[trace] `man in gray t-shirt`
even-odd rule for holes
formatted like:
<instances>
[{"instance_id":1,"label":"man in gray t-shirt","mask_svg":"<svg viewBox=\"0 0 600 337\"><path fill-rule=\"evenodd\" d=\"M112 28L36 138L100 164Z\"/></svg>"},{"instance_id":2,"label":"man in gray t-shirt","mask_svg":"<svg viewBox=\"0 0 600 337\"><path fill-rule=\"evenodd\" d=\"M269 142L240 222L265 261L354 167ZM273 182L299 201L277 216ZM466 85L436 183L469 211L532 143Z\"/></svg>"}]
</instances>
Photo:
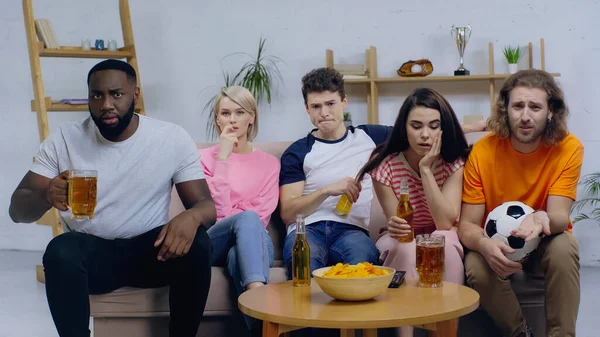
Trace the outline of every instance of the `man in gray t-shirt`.
<instances>
[{"instance_id":1,"label":"man in gray t-shirt","mask_svg":"<svg viewBox=\"0 0 600 337\"><path fill-rule=\"evenodd\" d=\"M66 123L43 142L34 163L13 194L9 211L14 222L34 222L53 206L59 211L65 233L56 237L49 243L43 258L49 307L60 337L89 336L89 295L106 293L125 286L146 288L170 285L170 302L171 320L169 327L171 336L196 336L207 299L211 276L211 246L206 231L216 221L216 211L200 165L199 152L190 136L179 126L134 113L134 108L140 94L134 69L127 63L116 60L106 60L93 67L88 75L90 117L80 122ZM97 170L97 204L92 220L74 220L67 199L68 173L73 170ZM186 210L169 221L168 213L173 183Z\"/></svg>"}]
</instances>

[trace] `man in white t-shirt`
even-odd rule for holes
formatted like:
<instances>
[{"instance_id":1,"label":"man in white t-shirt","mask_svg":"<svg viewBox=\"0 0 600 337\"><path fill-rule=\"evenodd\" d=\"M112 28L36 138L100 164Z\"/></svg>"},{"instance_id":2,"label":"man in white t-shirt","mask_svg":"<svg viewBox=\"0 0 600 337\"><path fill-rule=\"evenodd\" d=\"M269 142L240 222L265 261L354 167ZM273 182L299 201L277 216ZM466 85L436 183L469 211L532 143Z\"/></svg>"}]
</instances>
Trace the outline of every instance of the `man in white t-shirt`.
<instances>
[{"instance_id":1,"label":"man in white t-shirt","mask_svg":"<svg viewBox=\"0 0 600 337\"><path fill-rule=\"evenodd\" d=\"M379 253L369 235L368 226L370 218L371 202L373 195L371 178L367 174L359 184L353 178L368 160L375 147L386 140L393 127L380 125L364 125L346 128L343 122L344 110L347 104L342 75L332 68L319 68L308 73L302 78L303 85L302 89L306 110L315 128L307 136L291 144L281 157L280 187L281 216L288 228L288 234L285 239L283 256L288 269L288 277L292 278L292 256L291 252L294 240L296 213L305 215L306 237L310 247L310 271L340 262L354 264L361 262L378 263ZM353 204L348 215L338 215L333 211L344 193Z\"/></svg>"},{"instance_id":2,"label":"man in white t-shirt","mask_svg":"<svg viewBox=\"0 0 600 337\"><path fill-rule=\"evenodd\" d=\"M191 137L179 126L133 113L140 94L134 68L122 61L106 60L94 66L88 75L90 117L82 121L64 124L43 142L34 163L13 194L9 212L13 221L29 223L37 220L53 206L59 210L65 233L53 238L46 249L43 259L48 304L60 337L89 336L89 295L106 293L125 286L146 288L170 285L170 336L196 336L207 299L211 276L211 245L205 230L215 223L216 211L200 165L199 153ZM88 220L73 220L67 199L68 175L70 170L97 170L97 204L93 218ZM186 210L168 222L168 213L173 183Z\"/></svg>"}]
</instances>

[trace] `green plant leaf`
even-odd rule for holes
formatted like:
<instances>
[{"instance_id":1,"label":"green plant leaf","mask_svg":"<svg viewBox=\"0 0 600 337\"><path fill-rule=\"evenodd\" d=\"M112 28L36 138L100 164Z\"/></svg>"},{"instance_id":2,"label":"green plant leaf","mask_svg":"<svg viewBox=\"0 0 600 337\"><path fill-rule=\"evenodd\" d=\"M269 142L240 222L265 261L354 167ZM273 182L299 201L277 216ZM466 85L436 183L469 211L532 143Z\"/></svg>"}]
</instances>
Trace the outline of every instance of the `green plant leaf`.
<instances>
[{"instance_id":1,"label":"green plant leaf","mask_svg":"<svg viewBox=\"0 0 600 337\"><path fill-rule=\"evenodd\" d=\"M586 197L579 199L573 203L570 214L577 213L579 214L573 219L573 223L579 222L579 221L592 219L593 220L600 224L600 172L596 172L587 175L580 179L579 185L583 186ZM586 214L582 212L583 208L588 206L594 208Z\"/></svg>"},{"instance_id":2,"label":"green plant leaf","mask_svg":"<svg viewBox=\"0 0 600 337\"><path fill-rule=\"evenodd\" d=\"M599 203L600 205L600 198L584 198L578 200L573 203L572 208L572 212L581 212L582 209L587 206L596 207Z\"/></svg>"},{"instance_id":3,"label":"green plant leaf","mask_svg":"<svg viewBox=\"0 0 600 337\"><path fill-rule=\"evenodd\" d=\"M585 193L590 195L593 196L600 196L600 172L596 172L598 173L592 173L587 175L580 181L580 185L584 185Z\"/></svg>"},{"instance_id":4,"label":"green plant leaf","mask_svg":"<svg viewBox=\"0 0 600 337\"><path fill-rule=\"evenodd\" d=\"M578 222L585 220L589 220L589 219L588 215L584 214L581 214L572 219L572 223L575 224Z\"/></svg>"},{"instance_id":5,"label":"green plant leaf","mask_svg":"<svg viewBox=\"0 0 600 337\"><path fill-rule=\"evenodd\" d=\"M266 39L260 36L257 53L253 56L248 53L242 52L233 53L225 56L221 60L233 56L242 56L248 59L239 69L238 71L232 74L223 71L225 86L240 85L245 87L251 92L258 104L265 99L271 104L274 90L278 84L283 84L283 78L277 63L285 63L282 59L276 56L266 54ZM216 96L214 96L206 103L202 112L209 111L209 119L207 125L207 132L212 140L215 135L214 120L212 113Z\"/></svg>"},{"instance_id":6,"label":"green plant leaf","mask_svg":"<svg viewBox=\"0 0 600 337\"><path fill-rule=\"evenodd\" d=\"M260 37L257 54L253 57L246 53L236 53L228 55L242 55L247 56L251 59L243 65L235 76L237 79L241 78L241 84L249 90L255 98L258 104L265 98L270 105L272 98L272 90L277 83L283 83L282 76L277 64L278 62L285 63L278 57L270 55L266 55L266 39Z\"/></svg>"},{"instance_id":7,"label":"green plant leaf","mask_svg":"<svg viewBox=\"0 0 600 337\"><path fill-rule=\"evenodd\" d=\"M519 60L522 56L522 50L520 46L518 46L514 48L510 45L503 48L503 53L509 64L519 63L518 62Z\"/></svg>"}]
</instances>

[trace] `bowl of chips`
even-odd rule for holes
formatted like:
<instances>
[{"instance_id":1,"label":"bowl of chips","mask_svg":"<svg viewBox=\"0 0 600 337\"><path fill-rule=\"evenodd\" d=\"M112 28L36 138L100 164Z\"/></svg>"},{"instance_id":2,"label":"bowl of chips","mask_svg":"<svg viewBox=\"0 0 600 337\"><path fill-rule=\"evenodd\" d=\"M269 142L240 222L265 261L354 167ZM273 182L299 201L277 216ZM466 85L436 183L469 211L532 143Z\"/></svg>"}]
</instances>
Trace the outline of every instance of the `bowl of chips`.
<instances>
[{"instance_id":1,"label":"bowl of chips","mask_svg":"<svg viewBox=\"0 0 600 337\"><path fill-rule=\"evenodd\" d=\"M395 274L396 270L389 267L375 266L367 262L363 262L353 265L339 263L333 266L321 268L313 271L313 276L320 288L328 295L336 299L346 301L362 301L372 299L382 294L388 287Z\"/></svg>"}]
</instances>

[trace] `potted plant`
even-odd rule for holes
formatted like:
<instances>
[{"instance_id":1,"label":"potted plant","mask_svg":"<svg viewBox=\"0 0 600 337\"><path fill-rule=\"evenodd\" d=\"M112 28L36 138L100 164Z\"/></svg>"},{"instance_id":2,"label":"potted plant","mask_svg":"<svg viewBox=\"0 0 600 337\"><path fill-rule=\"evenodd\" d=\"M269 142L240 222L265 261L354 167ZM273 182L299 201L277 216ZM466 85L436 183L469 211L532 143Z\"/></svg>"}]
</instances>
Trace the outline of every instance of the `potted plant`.
<instances>
[{"instance_id":1,"label":"potted plant","mask_svg":"<svg viewBox=\"0 0 600 337\"><path fill-rule=\"evenodd\" d=\"M510 74L515 74L518 70L518 62L522 56L522 50L520 46L518 46L514 48L509 45L503 49L503 53L508 63L508 70Z\"/></svg>"},{"instance_id":2,"label":"potted plant","mask_svg":"<svg viewBox=\"0 0 600 337\"><path fill-rule=\"evenodd\" d=\"M239 85L248 89L252 93L258 105L266 98L268 104L271 104L272 94L277 82L284 83L277 62L284 62L278 57L266 54L265 39L261 37L259 41L257 54L253 56L246 53L236 53L225 56L222 60L233 55L242 55L250 58L247 62L243 64L237 72L233 74L223 71L224 83L224 87ZM207 133L212 140L218 135L215 134L213 110L215 100L217 95L214 95L206 104L203 109L203 113L208 111L209 115L207 123Z\"/></svg>"},{"instance_id":3,"label":"potted plant","mask_svg":"<svg viewBox=\"0 0 600 337\"><path fill-rule=\"evenodd\" d=\"M352 126L352 122L351 115L349 112L344 112L344 117L343 115L344 120L344 124L346 127L351 126Z\"/></svg>"},{"instance_id":4,"label":"potted plant","mask_svg":"<svg viewBox=\"0 0 600 337\"><path fill-rule=\"evenodd\" d=\"M573 220L573 224L583 220L593 220L600 224L600 172L587 174L579 184L584 186L586 197L578 200L574 202L570 213L579 213ZM591 206L592 210L588 214L580 212L586 206Z\"/></svg>"}]
</instances>

